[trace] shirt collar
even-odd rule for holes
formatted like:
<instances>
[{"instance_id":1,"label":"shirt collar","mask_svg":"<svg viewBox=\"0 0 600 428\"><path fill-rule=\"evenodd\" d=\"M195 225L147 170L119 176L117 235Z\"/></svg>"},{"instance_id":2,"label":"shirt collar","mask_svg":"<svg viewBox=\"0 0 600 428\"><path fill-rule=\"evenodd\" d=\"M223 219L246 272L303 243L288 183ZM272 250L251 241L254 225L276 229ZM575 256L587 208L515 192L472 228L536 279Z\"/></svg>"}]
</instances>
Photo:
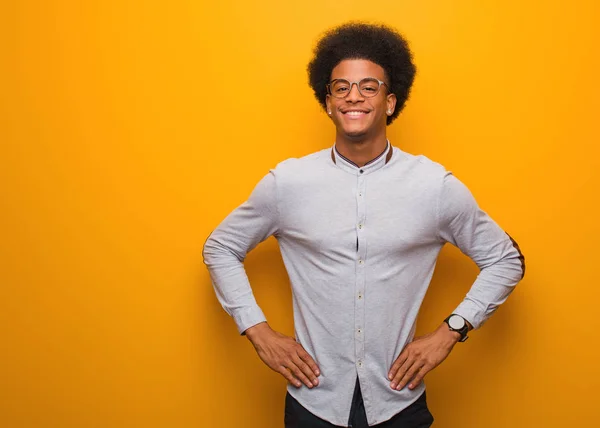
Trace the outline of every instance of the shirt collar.
<instances>
[{"instance_id":1,"label":"shirt collar","mask_svg":"<svg viewBox=\"0 0 600 428\"><path fill-rule=\"evenodd\" d=\"M392 157L393 149L388 139L385 150L375 158L365 164L364 166L360 167L350 160L339 153L334 143L334 145L331 151L331 157L334 164L347 172L357 175L365 175L376 171L386 165Z\"/></svg>"}]
</instances>

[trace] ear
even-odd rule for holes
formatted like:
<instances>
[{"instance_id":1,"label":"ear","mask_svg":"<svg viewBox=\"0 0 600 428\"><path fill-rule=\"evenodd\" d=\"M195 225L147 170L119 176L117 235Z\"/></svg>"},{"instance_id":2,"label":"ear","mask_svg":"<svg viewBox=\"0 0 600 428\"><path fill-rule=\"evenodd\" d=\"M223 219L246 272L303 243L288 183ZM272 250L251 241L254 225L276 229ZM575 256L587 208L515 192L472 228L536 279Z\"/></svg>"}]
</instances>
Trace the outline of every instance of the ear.
<instances>
[{"instance_id":1,"label":"ear","mask_svg":"<svg viewBox=\"0 0 600 428\"><path fill-rule=\"evenodd\" d=\"M331 97L328 93L326 96L326 112L334 111L333 110L333 109L331 101Z\"/></svg>"},{"instance_id":2,"label":"ear","mask_svg":"<svg viewBox=\"0 0 600 428\"><path fill-rule=\"evenodd\" d=\"M390 116L394 113L396 106L397 99L395 94L388 94L386 100L386 111L391 111L391 113L387 115Z\"/></svg>"}]
</instances>

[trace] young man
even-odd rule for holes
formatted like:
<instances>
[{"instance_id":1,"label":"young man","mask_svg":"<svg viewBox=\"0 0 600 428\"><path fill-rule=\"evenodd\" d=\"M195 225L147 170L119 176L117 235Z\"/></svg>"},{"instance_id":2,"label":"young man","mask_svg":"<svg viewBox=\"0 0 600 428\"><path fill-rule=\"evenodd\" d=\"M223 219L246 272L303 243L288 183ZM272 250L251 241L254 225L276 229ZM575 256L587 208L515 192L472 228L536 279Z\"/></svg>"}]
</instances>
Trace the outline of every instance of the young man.
<instances>
[{"instance_id":1,"label":"young man","mask_svg":"<svg viewBox=\"0 0 600 428\"><path fill-rule=\"evenodd\" d=\"M386 138L386 128L400 113L410 92L415 72L407 42L389 27L352 23L331 30L319 41L308 69L311 86L336 128L335 146L302 158L283 161L260 181L247 201L231 213L210 236L204 247L204 257L220 302L255 347L262 361L289 381L285 413L286 428L332 427L336 426L405 428L429 427L434 420L427 407L423 377L445 359L457 342L466 340L469 329L479 327L507 297L524 274L524 259L517 244L478 206L468 189L441 165L421 156L414 156L392 146ZM296 339L272 331L254 298L242 264L247 252L271 235L277 237L292 288ZM481 271L466 297L435 331L414 341L415 321L430 281L439 252L446 242L456 245L478 265Z\"/></svg>"}]
</instances>

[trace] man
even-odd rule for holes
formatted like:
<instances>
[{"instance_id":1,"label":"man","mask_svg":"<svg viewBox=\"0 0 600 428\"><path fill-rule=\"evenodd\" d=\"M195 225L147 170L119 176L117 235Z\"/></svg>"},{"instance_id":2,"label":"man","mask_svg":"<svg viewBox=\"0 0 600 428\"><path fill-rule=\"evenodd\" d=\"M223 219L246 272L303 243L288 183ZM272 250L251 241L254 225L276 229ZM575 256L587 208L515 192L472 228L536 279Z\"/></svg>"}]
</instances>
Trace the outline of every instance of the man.
<instances>
[{"instance_id":1,"label":"man","mask_svg":"<svg viewBox=\"0 0 600 428\"><path fill-rule=\"evenodd\" d=\"M429 427L434 420L427 407L423 377L445 359L457 342L466 340L468 330L480 327L506 298L524 274L524 259L517 244L478 206L467 188L441 165L421 156L414 156L390 145L385 128L398 116L408 97L415 72L407 42L389 27L354 23L332 29L320 40L308 67L310 86L336 127L335 146L302 158L283 161L260 181L247 201L231 213L208 238L203 251L219 301L255 347L262 361L289 380L284 422L287 428L332 427L336 426L398 428ZM247 252L271 235L277 237L292 288L296 339L272 331L254 298L242 264ZM429 284L439 252L446 242L456 245L478 265L481 271L466 297L433 333L414 339L416 317Z\"/></svg>"}]
</instances>

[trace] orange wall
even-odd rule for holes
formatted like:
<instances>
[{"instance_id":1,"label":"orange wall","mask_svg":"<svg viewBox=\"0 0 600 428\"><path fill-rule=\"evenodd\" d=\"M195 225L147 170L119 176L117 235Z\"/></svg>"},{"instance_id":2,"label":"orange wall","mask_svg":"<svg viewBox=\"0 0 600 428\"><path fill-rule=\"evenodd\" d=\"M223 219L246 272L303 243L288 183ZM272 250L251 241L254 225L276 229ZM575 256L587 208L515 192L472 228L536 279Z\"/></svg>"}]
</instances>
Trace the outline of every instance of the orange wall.
<instances>
[{"instance_id":1,"label":"orange wall","mask_svg":"<svg viewBox=\"0 0 600 428\"><path fill-rule=\"evenodd\" d=\"M224 216L245 199L257 181L280 160L325 148L333 142L334 130L309 91L305 69L314 42L322 30L350 19L380 20L398 28L411 40L419 72L408 108L388 131L392 143L411 153L422 153L445 165L470 187L481 205L520 243L529 264L526 278L496 315L427 377L429 403L439 428L475 428L595 426L600 382L598 342L600 286L598 279L599 131L599 8L596 1L325 1L120 1L111 0L82 2L48 1L2 2L0 12L0 426L10 428L104 428L281 427L285 381L263 365L216 301L200 254L205 238ZM274 328L292 335L290 292L275 242L270 240L250 254L246 263L257 298ZM419 333L429 332L459 303L477 274L474 264L453 247L445 247L420 317Z\"/></svg>"}]
</instances>

